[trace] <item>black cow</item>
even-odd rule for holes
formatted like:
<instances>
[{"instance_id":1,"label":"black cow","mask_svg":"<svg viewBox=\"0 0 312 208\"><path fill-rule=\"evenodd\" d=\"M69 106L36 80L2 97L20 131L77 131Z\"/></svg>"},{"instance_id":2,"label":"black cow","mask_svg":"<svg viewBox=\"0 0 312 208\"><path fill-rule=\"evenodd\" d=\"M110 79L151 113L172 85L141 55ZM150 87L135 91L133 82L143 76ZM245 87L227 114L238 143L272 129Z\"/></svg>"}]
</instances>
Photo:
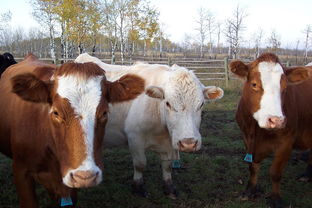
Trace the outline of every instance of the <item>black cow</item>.
<instances>
[{"instance_id":1,"label":"black cow","mask_svg":"<svg viewBox=\"0 0 312 208\"><path fill-rule=\"evenodd\" d=\"M0 77L1 75L6 69L7 68L12 65L17 63L14 58L12 54L5 52L7 53L5 53L1 55L0 56Z\"/></svg>"}]
</instances>

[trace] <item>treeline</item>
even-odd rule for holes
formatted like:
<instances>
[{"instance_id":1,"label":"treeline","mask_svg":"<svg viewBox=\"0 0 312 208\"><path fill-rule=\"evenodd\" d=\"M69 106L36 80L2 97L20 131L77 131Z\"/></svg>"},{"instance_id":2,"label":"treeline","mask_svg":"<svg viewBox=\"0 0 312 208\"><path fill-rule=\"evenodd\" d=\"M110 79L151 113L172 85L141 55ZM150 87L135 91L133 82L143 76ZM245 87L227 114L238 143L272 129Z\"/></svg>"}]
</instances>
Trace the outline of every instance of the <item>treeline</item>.
<instances>
[{"instance_id":1,"label":"treeline","mask_svg":"<svg viewBox=\"0 0 312 208\"><path fill-rule=\"evenodd\" d=\"M246 10L238 5L229 16L222 20L217 20L213 12L202 7L198 11L198 15L194 19L194 29L193 34L185 34L184 40L179 43L173 43L165 32L164 25L159 22L159 11L146 0L29 0L33 11L33 16L41 26L41 28L33 28L27 31L20 27L10 27L11 12L0 15L0 51L10 51L17 56L24 56L30 51L43 58L51 58L56 62L60 59L64 60L75 57L82 52L88 52L102 58L111 58L111 62L115 63L117 57L123 63L125 57L130 60L135 56L155 56L159 57L172 56L208 58L214 59L226 57L235 58L239 57L252 59L258 57L260 53L269 51L285 57L291 57L295 63L307 63L310 56L312 26L308 25L304 31L301 43L305 44L304 49L299 47L300 40L296 41L296 48L281 48L281 35L274 31L265 36L261 27L248 39L244 33L246 29L245 21L248 16Z\"/></svg>"},{"instance_id":2,"label":"treeline","mask_svg":"<svg viewBox=\"0 0 312 208\"><path fill-rule=\"evenodd\" d=\"M136 50L143 51L143 55L147 55L147 50L158 44L158 49L162 50L162 44L170 41L163 37L158 18L160 13L154 8L150 6L148 1L144 0L32 0L33 15L38 22L42 27L40 31L31 30L28 35L19 28L12 31L6 29L2 31L2 47L11 51L20 51L32 49L41 55L46 54L48 48L50 56L54 59L60 58L65 59L75 56L85 51L91 51L93 54L97 52L110 52L114 61L116 51L120 51L122 60L125 55L132 56ZM29 45L28 41L33 41ZM23 33L23 37L19 36Z\"/></svg>"}]
</instances>

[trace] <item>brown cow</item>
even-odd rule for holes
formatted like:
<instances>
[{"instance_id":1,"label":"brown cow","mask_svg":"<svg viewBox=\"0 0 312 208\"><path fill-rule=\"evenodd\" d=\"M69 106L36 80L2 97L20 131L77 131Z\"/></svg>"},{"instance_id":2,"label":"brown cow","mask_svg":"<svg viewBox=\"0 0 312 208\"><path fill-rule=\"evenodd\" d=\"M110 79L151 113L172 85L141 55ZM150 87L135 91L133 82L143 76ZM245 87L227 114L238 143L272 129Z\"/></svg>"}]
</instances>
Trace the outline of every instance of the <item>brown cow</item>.
<instances>
[{"instance_id":1,"label":"brown cow","mask_svg":"<svg viewBox=\"0 0 312 208\"><path fill-rule=\"evenodd\" d=\"M273 54L267 53L260 56L259 58L247 65L240 61L233 61L230 65L231 71L241 78L246 79L236 115L236 119L239 126L243 133L244 141L247 153L245 160L250 163L249 169L250 173L249 183L246 190L243 194L242 199L247 199L250 197L254 197L257 191L257 180L260 167L260 162L271 153L274 153L274 159L270 169L270 174L272 182L272 192L269 198L269 202L272 207L282 207L283 203L280 196L280 183L282 172L294 148L305 149L312 148L312 130L311 126L312 120L312 110L311 106L312 100L312 80L309 75L311 67L296 67L287 69L281 65L277 56Z\"/></svg>"},{"instance_id":2,"label":"brown cow","mask_svg":"<svg viewBox=\"0 0 312 208\"><path fill-rule=\"evenodd\" d=\"M41 62L34 55L29 55L25 60L13 66L3 73L0 83L0 151L13 159L13 166L14 180L20 201L20 206L26 208L38 207L34 186L35 181L42 184L54 200L73 199L73 204L76 205L76 188L89 187L99 184L102 179L101 146L107 120L108 103L115 103L132 99L141 93L144 89L144 81L136 75L127 75L114 82L107 81L103 69L92 63L79 64L75 63L66 63L59 67Z\"/></svg>"}]
</instances>

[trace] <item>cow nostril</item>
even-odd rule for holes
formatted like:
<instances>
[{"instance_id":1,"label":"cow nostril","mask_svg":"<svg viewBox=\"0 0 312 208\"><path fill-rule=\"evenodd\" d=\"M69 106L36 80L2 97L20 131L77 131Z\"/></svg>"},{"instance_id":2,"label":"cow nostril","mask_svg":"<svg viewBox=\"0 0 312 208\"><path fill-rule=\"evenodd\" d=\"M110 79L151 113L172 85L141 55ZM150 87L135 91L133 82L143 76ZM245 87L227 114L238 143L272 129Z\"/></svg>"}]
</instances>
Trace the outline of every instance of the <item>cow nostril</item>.
<instances>
[{"instance_id":1,"label":"cow nostril","mask_svg":"<svg viewBox=\"0 0 312 208\"><path fill-rule=\"evenodd\" d=\"M180 140L178 143L178 147L179 146L183 148L184 146L182 142Z\"/></svg>"}]
</instances>

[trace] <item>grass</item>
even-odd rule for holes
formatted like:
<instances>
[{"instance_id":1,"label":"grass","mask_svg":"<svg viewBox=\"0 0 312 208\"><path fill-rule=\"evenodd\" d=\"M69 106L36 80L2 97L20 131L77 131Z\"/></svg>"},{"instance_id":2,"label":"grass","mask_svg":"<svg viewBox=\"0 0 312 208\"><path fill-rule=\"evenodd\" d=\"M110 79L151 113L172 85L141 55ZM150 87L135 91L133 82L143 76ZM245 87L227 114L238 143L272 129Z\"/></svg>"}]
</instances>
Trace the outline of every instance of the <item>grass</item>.
<instances>
[{"instance_id":1,"label":"grass","mask_svg":"<svg viewBox=\"0 0 312 208\"><path fill-rule=\"evenodd\" d=\"M254 201L243 202L238 199L238 195L245 188L248 177L248 166L242 160L245 152L240 132L236 124L234 117L236 107L239 97L239 85L232 90L226 89L224 98L216 102L207 103L203 112L201 130L203 138L203 146L200 151L192 154L181 153L181 158L183 165L188 168L172 172L174 181L179 193L178 199L172 200L163 195L160 162L156 153L148 152L148 164L144 174L146 187L150 194L149 198L142 198L132 195L130 186L133 174L131 156L127 149L113 149L103 151L103 157L105 166L103 182L99 186L79 191L79 198L78 207L85 208L102 207L161 208L177 207L182 208L256 208L267 207L265 198L270 191L271 185L268 173L272 158L266 159L263 163L259 178L259 182L265 194ZM296 181L296 177L304 171L305 162L291 160L283 174L282 185L282 191L283 199L294 207L299 208L312 207L312 185L308 183L303 183ZM14 185L12 181L11 160L0 154L0 208L18 207L18 201ZM51 202L43 188L38 186L37 192L39 196L41 207L49 207Z\"/></svg>"}]
</instances>

